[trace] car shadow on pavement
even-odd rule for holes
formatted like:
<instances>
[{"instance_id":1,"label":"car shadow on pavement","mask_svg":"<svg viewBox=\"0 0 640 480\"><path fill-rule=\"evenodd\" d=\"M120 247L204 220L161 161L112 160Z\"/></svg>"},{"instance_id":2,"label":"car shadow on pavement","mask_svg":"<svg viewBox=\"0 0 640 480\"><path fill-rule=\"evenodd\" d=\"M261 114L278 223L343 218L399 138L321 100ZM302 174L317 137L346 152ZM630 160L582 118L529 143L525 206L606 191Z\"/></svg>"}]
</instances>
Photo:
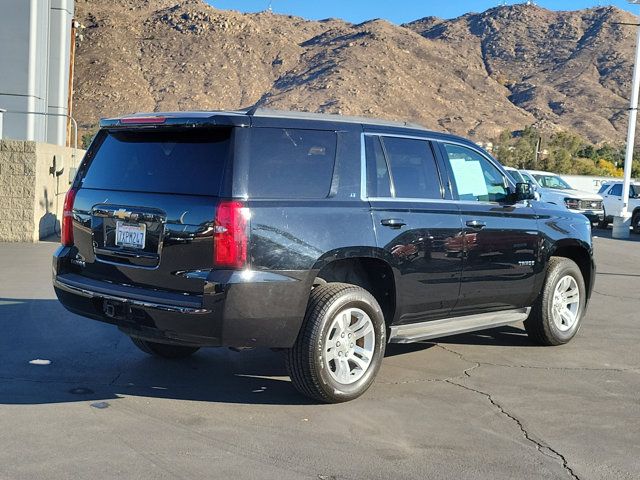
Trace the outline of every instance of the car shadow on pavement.
<instances>
[{"instance_id":1,"label":"car shadow on pavement","mask_svg":"<svg viewBox=\"0 0 640 480\"><path fill-rule=\"evenodd\" d=\"M138 350L127 337L113 326L90 320L69 313L55 300L0 298L0 325L4 333L0 338L0 404L41 404L86 401L107 403L122 396L134 396L196 401L253 404L303 405L314 403L295 391L286 373L284 354L266 349L237 352L224 348L203 349L185 360L168 360L152 357Z\"/></svg>"},{"instance_id":2,"label":"car shadow on pavement","mask_svg":"<svg viewBox=\"0 0 640 480\"><path fill-rule=\"evenodd\" d=\"M203 349L185 360L167 360L150 356L140 351L115 327L68 313L57 300L0 298L0 325L4 334L0 338L0 404L41 404L86 401L107 403L122 396L132 396L210 402L253 404L302 405L314 403L295 391L286 373L284 353L263 349L235 352L225 348ZM532 346L522 328L502 327L489 330L439 339L437 343L514 346ZM387 347L387 357L430 349L436 342L427 341L408 345L392 344Z\"/></svg>"}]
</instances>

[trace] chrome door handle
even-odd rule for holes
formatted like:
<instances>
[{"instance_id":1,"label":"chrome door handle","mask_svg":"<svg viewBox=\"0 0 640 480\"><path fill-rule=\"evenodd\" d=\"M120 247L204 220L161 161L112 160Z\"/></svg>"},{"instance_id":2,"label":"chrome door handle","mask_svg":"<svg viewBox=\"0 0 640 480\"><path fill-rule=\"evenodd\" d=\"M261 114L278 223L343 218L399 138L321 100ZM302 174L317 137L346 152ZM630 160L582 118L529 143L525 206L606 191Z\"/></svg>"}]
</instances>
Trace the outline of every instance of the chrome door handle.
<instances>
[{"instance_id":1,"label":"chrome door handle","mask_svg":"<svg viewBox=\"0 0 640 480\"><path fill-rule=\"evenodd\" d=\"M486 227L486 223L481 221L475 220L470 220L466 222L467 226L474 229L480 230Z\"/></svg>"},{"instance_id":2,"label":"chrome door handle","mask_svg":"<svg viewBox=\"0 0 640 480\"><path fill-rule=\"evenodd\" d=\"M404 220L395 218L390 218L392 219L385 219L381 220L381 225L389 227L395 229L399 229L406 225L406 221L405 223Z\"/></svg>"}]
</instances>

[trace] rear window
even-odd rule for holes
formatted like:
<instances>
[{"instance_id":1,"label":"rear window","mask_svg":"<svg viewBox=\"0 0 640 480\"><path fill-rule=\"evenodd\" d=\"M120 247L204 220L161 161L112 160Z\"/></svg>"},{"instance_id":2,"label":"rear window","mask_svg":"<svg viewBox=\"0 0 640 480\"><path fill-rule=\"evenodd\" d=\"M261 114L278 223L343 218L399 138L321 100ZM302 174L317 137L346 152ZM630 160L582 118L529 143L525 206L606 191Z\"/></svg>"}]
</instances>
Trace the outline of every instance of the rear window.
<instances>
[{"instance_id":1,"label":"rear window","mask_svg":"<svg viewBox=\"0 0 640 480\"><path fill-rule=\"evenodd\" d=\"M157 131L114 131L100 134L98 148L89 160L82 182L83 188L145 192L202 195L219 195L225 162L229 153L230 129L195 129L191 130Z\"/></svg>"},{"instance_id":2,"label":"rear window","mask_svg":"<svg viewBox=\"0 0 640 480\"><path fill-rule=\"evenodd\" d=\"M250 134L248 176L248 193L251 198L306 198L313 199L326 198L329 194L331 186L335 161L337 136L335 132L310 130L273 128L252 128Z\"/></svg>"}]
</instances>

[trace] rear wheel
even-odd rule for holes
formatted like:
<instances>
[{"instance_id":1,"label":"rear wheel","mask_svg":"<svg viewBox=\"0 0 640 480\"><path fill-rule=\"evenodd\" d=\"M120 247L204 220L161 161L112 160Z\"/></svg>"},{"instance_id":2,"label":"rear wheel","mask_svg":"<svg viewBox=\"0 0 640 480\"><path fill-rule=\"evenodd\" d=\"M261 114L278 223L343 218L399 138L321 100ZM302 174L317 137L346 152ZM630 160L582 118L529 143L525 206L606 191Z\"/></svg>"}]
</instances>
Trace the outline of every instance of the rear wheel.
<instances>
[{"instance_id":1,"label":"rear wheel","mask_svg":"<svg viewBox=\"0 0 640 480\"><path fill-rule=\"evenodd\" d=\"M558 257L552 257L549 262L547 274L542 292L533 308L529 317L524 323L528 335L533 341L542 345L558 345L567 343L575 336L579 329L586 303L586 292L583 276L577 264L568 258Z\"/></svg>"},{"instance_id":2,"label":"rear wheel","mask_svg":"<svg viewBox=\"0 0 640 480\"><path fill-rule=\"evenodd\" d=\"M199 347L194 347L166 344L153 342L134 337L130 337L134 345L136 345L139 349L148 354L168 359L180 359L187 358L199 350Z\"/></svg>"},{"instance_id":3,"label":"rear wheel","mask_svg":"<svg viewBox=\"0 0 640 480\"><path fill-rule=\"evenodd\" d=\"M633 233L638 234L640 234L640 211L634 212L632 218L632 229Z\"/></svg>"},{"instance_id":4,"label":"rear wheel","mask_svg":"<svg viewBox=\"0 0 640 480\"><path fill-rule=\"evenodd\" d=\"M327 403L345 402L359 397L370 387L380 367L386 346L386 327L381 309L375 298L367 291L357 286L343 283L327 283L312 290L303 324L296 343L287 353L287 368L293 384L298 391L311 398Z\"/></svg>"}]
</instances>

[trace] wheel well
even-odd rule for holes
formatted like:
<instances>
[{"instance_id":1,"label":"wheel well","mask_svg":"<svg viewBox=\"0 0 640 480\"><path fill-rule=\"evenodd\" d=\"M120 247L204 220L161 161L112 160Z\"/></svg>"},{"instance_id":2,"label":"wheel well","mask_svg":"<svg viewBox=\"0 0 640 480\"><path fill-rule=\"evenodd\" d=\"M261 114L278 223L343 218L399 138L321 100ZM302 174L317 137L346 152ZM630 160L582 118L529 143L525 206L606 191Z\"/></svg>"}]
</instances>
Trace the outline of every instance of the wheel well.
<instances>
[{"instance_id":1,"label":"wheel well","mask_svg":"<svg viewBox=\"0 0 640 480\"><path fill-rule=\"evenodd\" d=\"M386 322L390 324L394 318L396 306L395 287L393 271L388 263L379 259L362 257L337 260L323 267L318 273L314 284L326 282L341 282L356 285L370 292L378 302L382 310Z\"/></svg>"},{"instance_id":2,"label":"wheel well","mask_svg":"<svg viewBox=\"0 0 640 480\"><path fill-rule=\"evenodd\" d=\"M589 292L592 280L591 257L587 251L583 248L575 246L564 246L558 248L553 252L553 256L568 258L574 261L580 269L584 279L587 290Z\"/></svg>"}]
</instances>

